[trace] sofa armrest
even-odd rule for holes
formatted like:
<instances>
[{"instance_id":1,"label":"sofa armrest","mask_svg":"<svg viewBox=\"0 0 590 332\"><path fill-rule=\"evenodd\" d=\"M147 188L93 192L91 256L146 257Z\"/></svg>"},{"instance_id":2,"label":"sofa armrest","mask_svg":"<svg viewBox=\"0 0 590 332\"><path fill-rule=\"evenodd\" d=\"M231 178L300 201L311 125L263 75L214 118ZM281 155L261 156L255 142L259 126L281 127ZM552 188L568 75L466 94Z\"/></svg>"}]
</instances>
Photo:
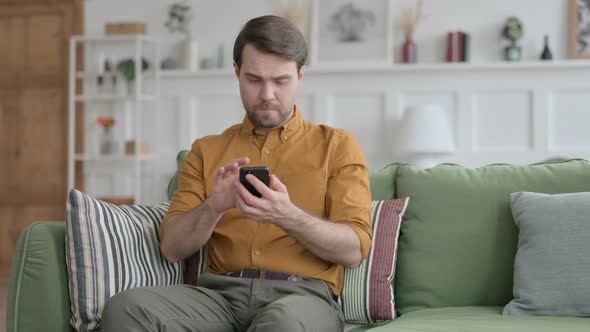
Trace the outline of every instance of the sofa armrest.
<instances>
[{"instance_id":1,"label":"sofa armrest","mask_svg":"<svg viewBox=\"0 0 590 332\"><path fill-rule=\"evenodd\" d=\"M10 274L8 300L6 316L6 332L17 332L54 331L58 332L73 331L68 322L71 316L70 303L67 282L67 273L65 259L65 222L35 222L26 229L19 238Z\"/></svg>"}]
</instances>

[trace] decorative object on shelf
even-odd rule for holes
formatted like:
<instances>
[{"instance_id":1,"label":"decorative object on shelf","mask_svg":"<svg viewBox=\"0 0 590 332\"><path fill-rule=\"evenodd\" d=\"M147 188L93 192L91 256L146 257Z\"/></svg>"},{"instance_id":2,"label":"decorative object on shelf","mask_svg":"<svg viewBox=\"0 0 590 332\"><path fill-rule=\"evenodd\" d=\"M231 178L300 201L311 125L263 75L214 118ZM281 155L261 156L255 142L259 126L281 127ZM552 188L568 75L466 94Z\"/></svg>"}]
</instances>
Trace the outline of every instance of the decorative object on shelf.
<instances>
[{"instance_id":1,"label":"decorative object on shelf","mask_svg":"<svg viewBox=\"0 0 590 332\"><path fill-rule=\"evenodd\" d=\"M310 1L306 0L267 0L273 8L275 14L288 20L296 26L301 32L308 44L308 48L311 49L310 36L310 24L309 19L310 15L308 15L310 8Z\"/></svg>"},{"instance_id":2,"label":"decorative object on shelf","mask_svg":"<svg viewBox=\"0 0 590 332\"><path fill-rule=\"evenodd\" d=\"M217 68L222 69L224 68L224 46L223 44L220 44L218 48L217 59Z\"/></svg>"},{"instance_id":3,"label":"decorative object on shelf","mask_svg":"<svg viewBox=\"0 0 590 332\"><path fill-rule=\"evenodd\" d=\"M553 58L552 52L551 51L549 47L549 36L545 35L544 40L544 47L542 53L540 57L541 60L552 60Z\"/></svg>"},{"instance_id":4,"label":"decorative object on shelf","mask_svg":"<svg viewBox=\"0 0 590 332\"><path fill-rule=\"evenodd\" d=\"M109 59L105 59L101 65L101 69L97 78L97 89L99 94L114 95L117 90L117 74L112 71L112 67L111 63Z\"/></svg>"},{"instance_id":5,"label":"decorative object on shelf","mask_svg":"<svg viewBox=\"0 0 590 332\"><path fill-rule=\"evenodd\" d=\"M391 0L377 0L369 1L355 0L344 2L337 0L315 0L312 5L312 37L310 61L312 65L321 64L346 64L364 62L374 64L392 64L392 39L393 32L392 25Z\"/></svg>"},{"instance_id":6,"label":"decorative object on shelf","mask_svg":"<svg viewBox=\"0 0 590 332\"><path fill-rule=\"evenodd\" d=\"M395 145L397 152L401 153L403 157L409 158L409 162L420 168L430 168L441 162L441 158L450 153L455 152L455 146L451 127L448 117L448 113L442 106L435 104L428 104L424 105L411 106L406 109L400 123Z\"/></svg>"},{"instance_id":7,"label":"decorative object on shelf","mask_svg":"<svg viewBox=\"0 0 590 332\"><path fill-rule=\"evenodd\" d=\"M504 49L505 53L505 59L508 61L520 61L522 58L522 48L517 42L523 38L524 32L524 27L522 23L519 18L515 17L509 17L506 22L502 31L502 36L510 41L510 45L509 45Z\"/></svg>"},{"instance_id":8,"label":"decorative object on shelf","mask_svg":"<svg viewBox=\"0 0 590 332\"><path fill-rule=\"evenodd\" d=\"M569 29L569 48L570 58L575 59L590 59L590 0L570 0Z\"/></svg>"},{"instance_id":9,"label":"decorative object on shelf","mask_svg":"<svg viewBox=\"0 0 590 332\"><path fill-rule=\"evenodd\" d=\"M134 140L129 140L125 142L125 148L124 150L126 155L134 155L136 152L136 141ZM139 144L139 149L138 153L141 155L147 155L151 153L151 151L148 142L144 141L140 141Z\"/></svg>"},{"instance_id":10,"label":"decorative object on shelf","mask_svg":"<svg viewBox=\"0 0 590 332\"><path fill-rule=\"evenodd\" d=\"M102 116L97 119L98 124L102 127L102 130L100 138L100 143L99 150L100 154L105 155L112 154L116 152L116 145L112 128L116 122L113 117L104 117Z\"/></svg>"},{"instance_id":11,"label":"decorative object on shelf","mask_svg":"<svg viewBox=\"0 0 590 332\"><path fill-rule=\"evenodd\" d=\"M165 25L171 33L180 32L184 37L179 46L179 64L185 69L191 71L199 71L199 43L191 37L190 27L192 18L192 7L186 2L177 2L170 5L168 13L168 19Z\"/></svg>"},{"instance_id":12,"label":"decorative object on shelf","mask_svg":"<svg viewBox=\"0 0 590 332\"><path fill-rule=\"evenodd\" d=\"M135 86L134 82L136 77L135 68L135 63L134 59L130 58L126 58L119 61L117 65L118 70L127 81L128 93L129 95L133 95L135 92ZM149 64L147 60L142 57L142 71L149 69Z\"/></svg>"},{"instance_id":13,"label":"decorative object on shelf","mask_svg":"<svg viewBox=\"0 0 590 332\"><path fill-rule=\"evenodd\" d=\"M204 57L206 58L202 58L200 62L200 68L204 70L217 68L215 67L217 66L217 62L215 58L211 57Z\"/></svg>"},{"instance_id":14,"label":"decorative object on shelf","mask_svg":"<svg viewBox=\"0 0 590 332\"><path fill-rule=\"evenodd\" d=\"M105 24L105 34L108 35L135 35L133 34L145 35L147 30L146 24L141 22L110 22Z\"/></svg>"},{"instance_id":15,"label":"decorative object on shelf","mask_svg":"<svg viewBox=\"0 0 590 332\"><path fill-rule=\"evenodd\" d=\"M164 70L170 70L177 69L178 66L176 60L172 57L168 56L161 61L161 65L160 68Z\"/></svg>"},{"instance_id":16,"label":"decorative object on shelf","mask_svg":"<svg viewBox=\"0 0 590 332\"><path fill-rule=\"evenodd\" d=\"M415 42L414 35L419 24L425 17L423 10L423 0L419 0L416 9L412 8L407 8L402 10L402 14L400 20L400 27L404 35L405 40L402 46L402 50L401 63L417 63L417 46Z\"/></svg>"},{"instance_id":17,"label":"decorative object on shelf","mask_svg":"<svg viewBox=\"0 0 590 332\"><path fill-rule=\"evenodd\" d=\"M470 34L463 31L452 31L448 32L447 43L447 62L468 62L469 58L471 38Z\"/></svg>"}]
</instances>

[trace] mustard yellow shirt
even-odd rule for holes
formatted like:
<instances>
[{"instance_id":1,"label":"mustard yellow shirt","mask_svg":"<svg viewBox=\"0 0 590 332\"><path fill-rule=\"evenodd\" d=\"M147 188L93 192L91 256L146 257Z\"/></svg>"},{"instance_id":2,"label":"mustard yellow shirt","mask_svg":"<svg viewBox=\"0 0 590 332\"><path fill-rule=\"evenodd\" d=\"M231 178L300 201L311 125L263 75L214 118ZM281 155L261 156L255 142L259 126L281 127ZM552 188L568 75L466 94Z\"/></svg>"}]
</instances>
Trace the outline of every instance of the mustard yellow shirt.
<instances>
[{"instance_id":1,"label":"mustard yellow shirt","mask_svg":"<svg viewBox=\"0 0 590 332\"><path fill-rule=\"evenodd\" d=\"M160 227L163 234L170 216L195 208L210 196L215 176L220 167L236 158L249 157L251 166L264 165L286 185L291 201L300 208L317 217L348 225L360 238L362 257L366 258L371 244L370 195L367 165L359 145L351 133L324 125L317 125L304 120L296 106L292 118L285 124L272 130L267 136L257 130L246 115L242 123L230 127L221 134L204 137L195 141L179 172L179 183L167 214ZM314 255L278 226L264 223L243 217L236 208L227 211L216 226L209 241L208 272L219 274L253 268L303 275L323 280L330 286L336 295L340 294L343 283L343 266L326 261Z\"/></svg>"}]
</instances>

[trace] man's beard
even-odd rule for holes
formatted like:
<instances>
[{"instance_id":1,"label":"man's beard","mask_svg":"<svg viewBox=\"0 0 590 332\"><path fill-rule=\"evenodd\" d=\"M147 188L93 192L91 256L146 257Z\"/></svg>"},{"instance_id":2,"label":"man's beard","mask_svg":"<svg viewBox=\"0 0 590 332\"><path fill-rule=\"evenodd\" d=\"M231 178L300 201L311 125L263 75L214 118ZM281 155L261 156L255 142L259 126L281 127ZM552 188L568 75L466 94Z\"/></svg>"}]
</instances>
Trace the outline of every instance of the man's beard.
<instances>
[{"instance_id":1,"label":"man's beard","mask_svg":"<svg viewBox=\"0 0 590 332\"><path fill-rule=\"evenodd\" d=\"M261 128L268 129L275 128L288 119L292 112L283 112L280 105L275 104L271 103L263 103L253 106L252 110L248 110L247 114L250 120L256 128ZM257 111L261 110L271 110L277 112L278 118L276 122L264 124Z\"/></svg>"}]
</instances>

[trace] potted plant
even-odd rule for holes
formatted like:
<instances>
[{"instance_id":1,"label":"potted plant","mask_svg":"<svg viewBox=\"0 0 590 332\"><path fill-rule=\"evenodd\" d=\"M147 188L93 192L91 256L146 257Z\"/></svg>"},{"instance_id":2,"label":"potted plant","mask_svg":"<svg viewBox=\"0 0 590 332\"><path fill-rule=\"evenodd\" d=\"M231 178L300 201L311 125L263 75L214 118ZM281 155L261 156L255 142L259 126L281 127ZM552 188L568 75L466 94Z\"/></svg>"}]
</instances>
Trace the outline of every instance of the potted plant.
<instances>
[{"instance_id":1,"label":"potted plant","mask_svg":"<svg viewBox=\"0 0 590 332\"><path fill-rule=\"evenodd\" d=\"M135 67L135 63L134 59L130 58L126 58L119 61L117 65L117 69L125 79L128 84L128 94L134 94L134 83L136 78ZM144 58L142 58L142 62L141 67L142 72L148 69L149 65L148 61Z\"/></svg>"},{"instance_id":2,"label":"potted plant","mask_svg":"<svg viewBox=\"0 0 590 332\"><path fill-rule=\"evenodd\" d=\"M509 17L506 22L502 31L502 36L510 41L510 43L505 49L505 59L508 61L520 61L522 57L522 48L517 42L522 39L524 34L524 30L522 22L516 17Z\"/></svg>"}]
</instances>

